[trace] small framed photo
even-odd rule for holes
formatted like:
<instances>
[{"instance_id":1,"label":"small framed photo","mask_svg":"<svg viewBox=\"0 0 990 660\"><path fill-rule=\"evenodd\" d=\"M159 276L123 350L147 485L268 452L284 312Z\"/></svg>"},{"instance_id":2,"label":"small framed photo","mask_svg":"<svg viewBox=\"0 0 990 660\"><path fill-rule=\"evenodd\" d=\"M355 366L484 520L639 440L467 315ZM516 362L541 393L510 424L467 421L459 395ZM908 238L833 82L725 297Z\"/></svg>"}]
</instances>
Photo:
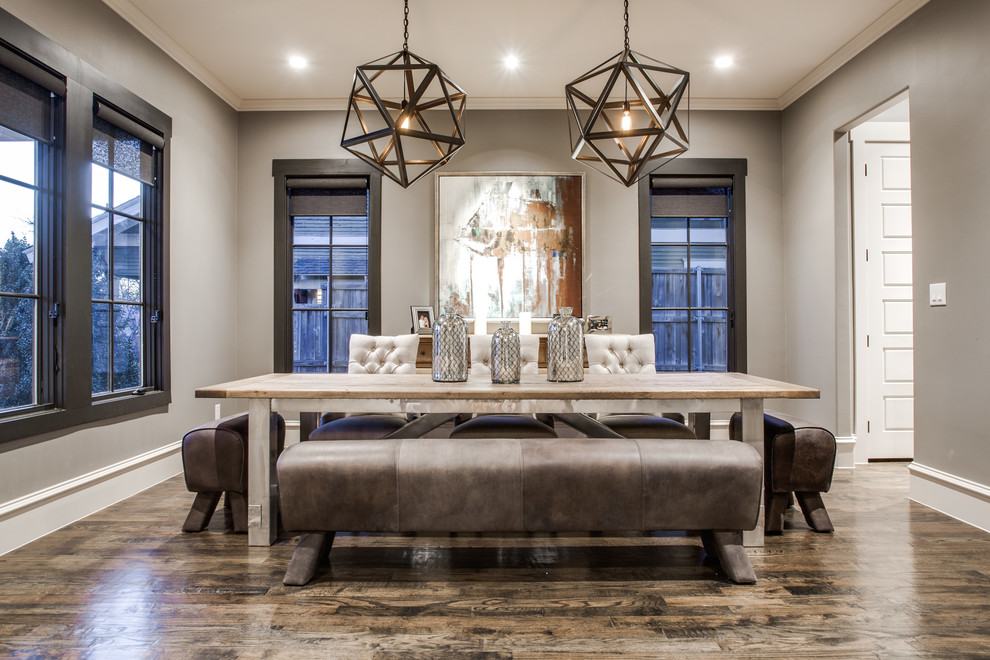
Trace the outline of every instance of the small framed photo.
<instances>
[{"instance_id":1,"label":"small framed photo","mask_svg":"<svg viewBox=\"0 0 990 660\"><path fill-rule=\"evenodd\" d=\"M585 320L585 333L589 334L600 333L611 333L611 316L588 316Z\"/></svg>"},{"instance_id":2,"label":"small framed photo","mask_svg":"<svg viewBox=\"0 0 990 660\"><path fill-rule=\"evenodd\" d=\"M434 316L433 306L411 306L411 310L412 326L415 332L421 334L429 334L433 332Z\"/></svg>"}]
</instances>

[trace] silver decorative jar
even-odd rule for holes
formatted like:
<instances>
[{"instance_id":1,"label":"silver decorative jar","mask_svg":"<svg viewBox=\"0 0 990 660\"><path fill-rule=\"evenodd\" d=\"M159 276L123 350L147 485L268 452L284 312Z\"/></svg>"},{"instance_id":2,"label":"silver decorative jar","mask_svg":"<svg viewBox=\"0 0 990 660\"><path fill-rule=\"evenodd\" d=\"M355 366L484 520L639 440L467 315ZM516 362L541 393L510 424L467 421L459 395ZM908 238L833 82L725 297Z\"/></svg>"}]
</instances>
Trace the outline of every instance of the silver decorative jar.
<instances>
[{"instance_id":1,"label":"silver decorative jar","mask_svg":"<svg viewBox=\"0 0 990 660\"><path fill-rule=\"evenodd\" d=\"M562 307L559 314L555 315L548 325L547 340L547 380L553 382L571 382L582 381L584 376L583 359L583 330L581 321L572 315L572 307Z\"/></svg>"},{"instance_id":2,"label":"silver decorative jar","mask_svg":"<svg viewBox=\"0 0 990 660\"><path fill-rule=\"evenodd\" d=\"M434 321L433 336L432 377L435 382L462 382L467 380L469 360L467 326L463 319L457 314L445 313Z\"/></svg>"},{"instance_id":3,"label":"silver decorative jar","mask_svg":"<svg viewBox=\"0 0 990 660\"><path fill-rule=\"evenodd\" d=\"M519 383L521 370L521 344L519 334L512 328L507 321L503 321L500 328L493 334L491 345L491 378L493 383L500 384L514 384Z\"/></svg>"}]
</instances>

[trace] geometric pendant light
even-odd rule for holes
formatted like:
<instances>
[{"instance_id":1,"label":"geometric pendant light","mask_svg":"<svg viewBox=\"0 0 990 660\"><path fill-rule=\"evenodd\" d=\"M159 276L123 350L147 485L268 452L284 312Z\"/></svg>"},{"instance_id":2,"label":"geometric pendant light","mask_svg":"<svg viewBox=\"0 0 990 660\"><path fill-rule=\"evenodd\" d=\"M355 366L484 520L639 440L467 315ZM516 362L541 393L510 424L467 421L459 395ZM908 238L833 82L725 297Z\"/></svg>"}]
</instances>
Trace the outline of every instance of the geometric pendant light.
<instances>
[{"instance_id":1,"label":"geometric pendant light","mask_svg":"<svg viewBox=\"0 0 990 660\"><path fill-rule=\"evenodd\" d=\"M572 158L593 167L628 186L689 149L688 117L690 73L630 50L628 0L624 0L625 42L623 51L565 86Z\"/></svg>"},{"instance_id":2,"label":"geometric pendant light","mask_svg":"<svg viewBox=\"0 0 990 660\"><path fill-rule=\"evenodd\" d=\"M418 56L408 50L408 0L404 2L404 41L402 50L356 68L341 144L347 150L378 169L404 188L446 163L465 143L462 127L466 101L466 93L448 78L437 65Z\"/></svg>"}]
</instances>

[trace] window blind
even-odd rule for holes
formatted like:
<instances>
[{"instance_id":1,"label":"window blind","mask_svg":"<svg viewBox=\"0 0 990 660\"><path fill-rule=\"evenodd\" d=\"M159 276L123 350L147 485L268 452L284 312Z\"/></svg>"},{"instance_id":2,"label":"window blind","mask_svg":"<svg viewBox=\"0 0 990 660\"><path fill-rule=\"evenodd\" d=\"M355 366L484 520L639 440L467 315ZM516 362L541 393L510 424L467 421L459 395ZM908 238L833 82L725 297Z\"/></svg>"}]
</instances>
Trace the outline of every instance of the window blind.
<instances>
[{"instance_id":1,"label":"window blind","mask_svg":"<svg viewBox=\"0 0 990 660\"><path fill-rule=\"evenodd\" d=\"M338 177L334 178L303 178L286 180L289 193L289 216L366 216L368 212L368 181L366 177Z\"/></svg>"},{"instance_id":2,"label":"window blind","mask_svg":"<svg viewBox=\"0 0 990 660\"><path fill-rule=\"evenodd\" d=\"M668 176L653 176L651 180L651 217L726 217L728 213L728 201L733 179L726 177L709 177L705 178Z\"/></svg>"},{"instance_id":3,"label":"window blind","mask_svg":"<svg viewBox=\"0 0 990 660\"><path fill-rule=\"evenodd\" d=\"M0 126L47 144L52 142L52 95L65 96L65 82L0 44ZM12 135L0 135L0 139L18 139Z\"/></svg>"},{"instance_id":4,"label":"window blind","mask_svg":"<svg viewBox=\"0 0 990 660\"><path fill-rule=\"evenodd\" d=\"M141 181L149 185L154 185L155 150L164 148L164 137L98 100L95 108L93 142L93 162Z\"/></svg>"}]
</instances>

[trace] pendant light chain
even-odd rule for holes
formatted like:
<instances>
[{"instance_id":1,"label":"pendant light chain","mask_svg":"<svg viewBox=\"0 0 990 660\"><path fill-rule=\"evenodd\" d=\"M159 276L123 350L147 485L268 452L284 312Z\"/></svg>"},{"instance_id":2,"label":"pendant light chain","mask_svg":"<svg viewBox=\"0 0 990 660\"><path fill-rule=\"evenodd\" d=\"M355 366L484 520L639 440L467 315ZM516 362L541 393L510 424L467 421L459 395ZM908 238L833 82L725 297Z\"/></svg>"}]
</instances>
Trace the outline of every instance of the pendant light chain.
<instances>
[{"instance_id":1,"label":"pendant light chain","mask_svg":"<svg viewBox=\"0 0 990 660\"><path fill-rule=\"evenodd\" d=\"M409 22L408 16L409 14L409 5L408 0L405 0L404 5L404 36L403 51L408 51L408 47L409 29L408 30Z\"/></svg>"},{"instance_id":2,"label":"pendant light chain","mask_svg":"<svg viewBox=\"0 0 990 660\"><path fill-rule=\"evenodd\" d=\"M624 0L624 20L625 24L624 29L625 36L624 43L624 50L628 51L630 49L629 36L629 9L628 11L629 4L628 0Z\"/></svg>"}]
</instances>

